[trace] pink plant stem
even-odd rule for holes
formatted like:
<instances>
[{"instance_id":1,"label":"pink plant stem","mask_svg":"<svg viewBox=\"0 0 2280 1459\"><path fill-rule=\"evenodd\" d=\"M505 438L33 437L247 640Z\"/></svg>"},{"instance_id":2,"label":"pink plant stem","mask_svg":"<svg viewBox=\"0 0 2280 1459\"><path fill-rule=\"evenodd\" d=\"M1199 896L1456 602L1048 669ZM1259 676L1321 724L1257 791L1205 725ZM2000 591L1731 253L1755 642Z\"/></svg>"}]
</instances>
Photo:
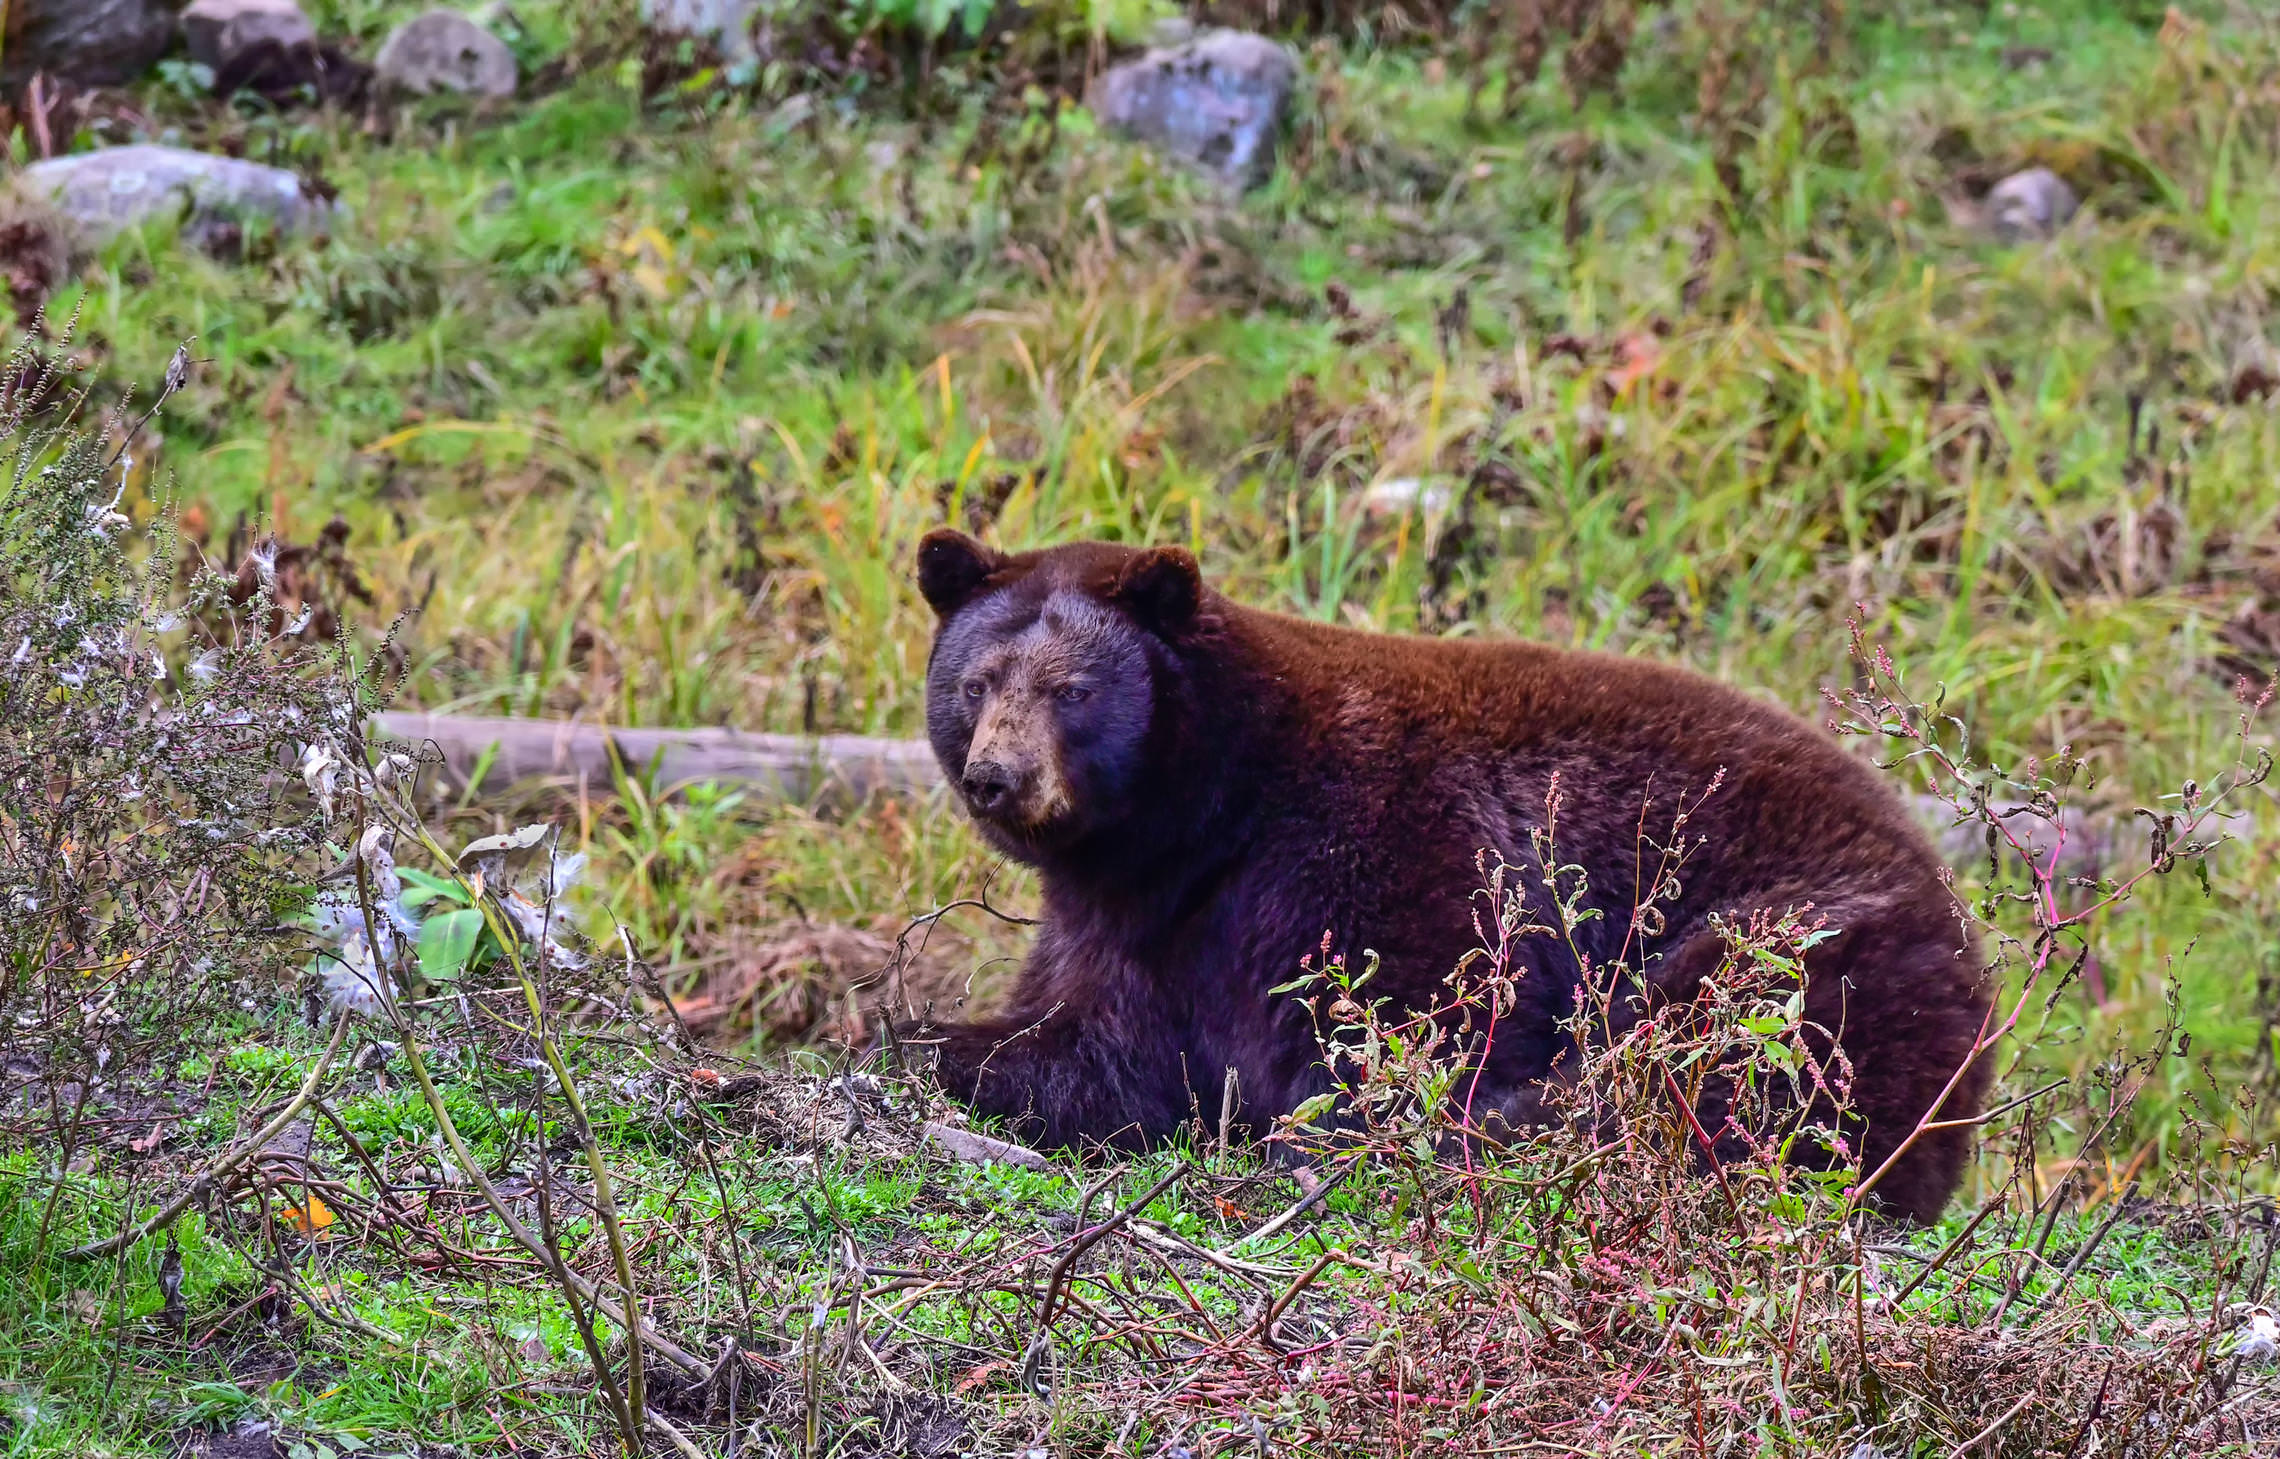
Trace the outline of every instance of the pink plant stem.
<instances>
[{"instance_id":1,"label":"pink plant stem","mask_svg":"<svg viewBox=\"0 0 2280 1459\"><path fill-rule=\"evenodd\" d=\"M2057 869L2067 840L2063 821L2051 822L2055 838L2047 863L2015 833L2007 820L1996 816L1989 821L2030 871L2037 925L2042 929L2028 974L2013 1005L2001 1024L1990 1031L1985 1018L1972 1050L1904 1141L1852 1192L1855 1201L1869 1193L1928 1130L1973 1062L2016 1029L2026 1006L2049 967L2059 931L2082 924L2103 909L2126 899L2142 882L2160 870L2159 864L2149 864L2122 881L2106 897L2070 915L2061 912L2057 895ZM1902 725L1902 736L1925 749L1939 773L1959 785L1967 779L1949 755L1927 740L1905 715L1891 714L1892 704L1880 705L1880 717ZM2213 810L2215 801L2189 814L2179 839L2190 839ZM1965 808L1952 792L1948 798L1961 814Z\"/></svg>"}]
</instances>

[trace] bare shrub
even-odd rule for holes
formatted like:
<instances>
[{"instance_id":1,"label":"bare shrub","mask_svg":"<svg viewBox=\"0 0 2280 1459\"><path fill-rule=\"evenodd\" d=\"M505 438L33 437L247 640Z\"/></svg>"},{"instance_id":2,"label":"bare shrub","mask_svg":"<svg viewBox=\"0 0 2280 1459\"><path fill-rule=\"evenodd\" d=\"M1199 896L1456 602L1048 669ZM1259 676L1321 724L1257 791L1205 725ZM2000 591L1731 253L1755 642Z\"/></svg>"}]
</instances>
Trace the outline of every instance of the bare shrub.
<instances>
[{"instance_id":1,"label":"bare shrub","mask_svg":"<svg viewBox=\"0 0 2280 1459\"><path fill-rule=\"evenodd\" d=\"M0 1049L20 1082L7 1092L12 1114L39 1110L69 1163L91 1117L114 1114L112 1077L192 1038L211 1008L275 980L302 960L290 924L306 906L318 851L333 826L339 746L355 734L364 708L361 687L340 656L261 627L275 612L273 575L265 573L242 596L223 574L196 569L177 599L172 521L162 514L138 554L123 506L140 421L120 414L103 436L77 430L70 386L25 348L9 358L0 419L7 478L0 492L0 840ZM185 350L166 389L178 387L189 360Z\"/></svg>"},{"instance_id":2,"label":"bare shrub","mask_svg":"<svg viewBox=\"0 0 2280 1459\"><path fill-rule=\"evenodd\" d=\"M623 975L595 967L555 915L555 898L576 868L538 851L543 825L443 851L412 810L421 752L365 740L376 696L343 649L308 642L323 605L274 537L253 544L239 572L177 568L171 519L139 532L124 509L136 437L161 406L79 431L70 384L23 350L9 360L0 417L8 473L0 504L0 830L0 1060L10 1076L0 1114L5 1153L54 1152L34 1186L45 1203L35 1260L45 1260L51 1233L74 1232L73 1260L121 1255L193 1211L270 1284L255 1302L272 1322L296 1312L378 1342L409 1344L319 1295L305 1267L309 1241L341 1220L453 1250L350 1137L371 1184L345 1182L311 1158L314 1119L346 1069L349 1033L362 1029L362 1068L399 1054L428 1100L453 1166L562 1291L578 1322L599 1387L630 1447L646 1425L643 1352L702 1377L702 1367L641 1319L609 1175L559 1033L561 1019L592 1008L658 1042L668 1035L633 1015ZM156 1129L184 1103L167 1074L180 1054L219 1055L217 1009L268 1010L305 973L311 1023L330 1024L330 1041L296 1074L297 1090L212 1155L166 1156ZM422 1048L437 1006L527 1011L498 1025L471 1062L479 1084L527 1089L537 1136L551 1107L588 1159L584 1189L553 1196L545 1162L511 1205L442 1098ZM575 1231L605 1236L607 1299L623 1328L645 1334L614 1363L601 1344L603 1290L566 1259L560 1201L577 1211ZM127 1172L125 1196L70 1181L84 1144ZM170 395L192 366L185 346L165 382ZM558 987L572 973L594 987Z\"/></svg>"}]
</instances>

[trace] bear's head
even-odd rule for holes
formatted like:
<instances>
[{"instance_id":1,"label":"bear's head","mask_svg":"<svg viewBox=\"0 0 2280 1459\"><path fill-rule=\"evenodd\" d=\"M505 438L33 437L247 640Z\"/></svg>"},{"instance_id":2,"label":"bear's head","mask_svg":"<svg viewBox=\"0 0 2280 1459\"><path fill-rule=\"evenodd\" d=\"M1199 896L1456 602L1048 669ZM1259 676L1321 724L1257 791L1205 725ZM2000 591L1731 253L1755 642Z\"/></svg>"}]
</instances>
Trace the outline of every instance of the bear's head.
<instances>
[{"instance_id":1,"label":"bear's head","mask_svg":"<svg viewBox=\"0 0 2280 1459\"><path fill-rule=\"evenodd\" d=\"M945 774L988 838L1008 853L1030 862L1116 825L1132 814L1149 757L1162 742L1161 702L1174 645L1196 620L1204 593L1195 559L1180 547L1137 549L1088 542L1017 555L1001 554L957 531L942 528L922 539L917 558L917 583L939 620L927 672L928 735Z\"/></svg>"}]
</instances>

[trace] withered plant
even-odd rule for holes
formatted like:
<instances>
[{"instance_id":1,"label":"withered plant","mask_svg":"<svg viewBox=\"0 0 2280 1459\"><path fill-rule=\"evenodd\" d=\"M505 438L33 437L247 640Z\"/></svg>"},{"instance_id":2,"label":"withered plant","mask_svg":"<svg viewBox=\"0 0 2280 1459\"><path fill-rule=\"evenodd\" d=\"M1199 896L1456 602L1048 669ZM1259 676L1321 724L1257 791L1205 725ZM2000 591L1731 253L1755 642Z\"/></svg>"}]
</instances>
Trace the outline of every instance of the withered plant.
<instances>
[{"instance_id":1,"label":"withered plant","mask_svg":"<svg viewBox=\"0 0 2280 1459\"><path fill-rule=\"evenodd\" d=\"M56 1142L58 1170L68 1169L90 1125L118 1120L113 1082L193 1040L208 1009L266 993L300 959L292 923L305 907L334 812L328 793L338 744L356 734L366 704L362 684L339 655L260 626L273 615L273 582L262 576L241 596L225 574L195 569L178 596L172 520L162 511L145 533L123 511L139 435L189 371L187 346L148 410L125 409L84 430L74 386L26 345L8 359L0 401L0 662L0 1054L12 1074L5 1093L10 1121L32 1121Z\"/></svg>"}]
</instances>

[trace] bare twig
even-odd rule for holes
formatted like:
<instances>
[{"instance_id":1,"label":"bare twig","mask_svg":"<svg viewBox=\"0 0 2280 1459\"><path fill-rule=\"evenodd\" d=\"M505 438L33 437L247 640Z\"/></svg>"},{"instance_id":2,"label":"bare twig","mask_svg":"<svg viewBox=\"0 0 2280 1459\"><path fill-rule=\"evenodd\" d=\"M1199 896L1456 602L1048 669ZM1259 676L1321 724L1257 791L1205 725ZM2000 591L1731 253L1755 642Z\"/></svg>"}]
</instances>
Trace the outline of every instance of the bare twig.
<instances>
[{"instance_id":1,"label":"bare twig","mask_svg":"<svg viewBox=\"0 0 2280 1459\"><path fill-rule=\"evenodd\" d=\"M1049 1274L1044 1295L1040 1303L1037 1324L1040 1329L1048 1328L1052 1323L1062 1286L1075 1262L1100 1241L1130 1220L1189 1172L1190 1167L1184 1159L1140 1196L1096 1227L1079 1233Z\"/></svg>"},{"instance_id":2,"label":"bare twig","mask_svg":"<svg viewBox=\"0 0 2280 1459\"><path fill-rule=\"evenodd\" d=\"M1351 1164L1342 1164L1328 1178L1320 1180L1295 1203L1233 1244L1240 1247L1271 1238L1323 1202L1348 1179L1354 1168Z\"/></svg>"},{"instance_id":3,"label":"bare twig","mask_svg":"<svg viewBox=\"0 0 2280 1459\"><path fill-rule=\"evenodd\" d=\"M2092 1235L2074 1254L2050 1290L2043 1295L2029 1312L2030 1318L2047 1309L2062 1297L2075 1276L2125 1213L2126 1202L2136 1189L2134 1181L2115 1197L2109 1214Z\"/></svg>"},{"instance_id":4,"label":"bare twig","mask_svg":"<svg viewBox=\"0 0 2280 1459\"><path fill-rule=\"evenodd\" d=\"M2038 1395L2031 1391L2022 1396L2008 1409L1990 1424L1952 1451L1949 1459L1962 1459L1997 1434L2000 1430L2033 1402Z\"/></svg>"},{"instance_id":5,"label":"bare twig","mask_svg":"<svg viewBox=\"0 0 2280 1459\"><path fill-rule=\"evenodd\" d=\"M85 1260L122 1251L171 1223L208 1188L250 1160L289 1125L314 1098L344 1040L350 1015L343 1013L336 1018L332 1036L298 1092L251 1139L215 1158L190 1179L179 1194L146 1220L131 1230L61 1253L68 1260Z\"/></svg>"}]
</instances>

